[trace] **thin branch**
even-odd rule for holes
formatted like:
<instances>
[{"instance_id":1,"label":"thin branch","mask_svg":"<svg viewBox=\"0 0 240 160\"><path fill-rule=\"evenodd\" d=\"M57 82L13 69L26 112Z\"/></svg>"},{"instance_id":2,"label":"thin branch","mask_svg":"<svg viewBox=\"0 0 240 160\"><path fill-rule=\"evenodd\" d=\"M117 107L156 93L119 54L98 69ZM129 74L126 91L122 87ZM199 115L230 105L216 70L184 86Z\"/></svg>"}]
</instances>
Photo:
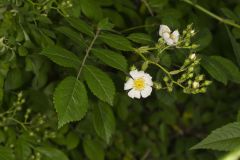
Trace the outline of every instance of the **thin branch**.
<instances>
[{"instance_id":1,"label":"thin branch","mask_svg":"<svg viewBox=\"0 0 240 160\"><path fill-rule=\"evenodd\" d=\"M77 78L75 79L79 79L80 76L84 65L85 65L86 59L87 59L92 48L96 40L99 35L100 31L99 28L98 28L94 37L86 51L86 53L83 60L77 75Z\"/></svg>"},{"instance_id":2,"label":"thin branch","mask_svg":"<svg viewBox=\"0 0 240 160\"><path fill-rule=\"evenodd\" d=\"M154 16L154 14L151 8L146 0L141 0L145 5L147 8L151 16Z\"/></svg>"},{"instance_id":3,"label":"thin branch","mask_svg":"<svg viewBox=\"0 0 240 160\"><path fill-rule=\"evenodd\" d=\"M240 29L240 25L235 23L232 21L228 19L223 18L211 12L199 5L189 0L181 0L193 6L199 10L203 12L213 18L216 19L221 22L232 26Z\"/></svg>"}]
</instances>

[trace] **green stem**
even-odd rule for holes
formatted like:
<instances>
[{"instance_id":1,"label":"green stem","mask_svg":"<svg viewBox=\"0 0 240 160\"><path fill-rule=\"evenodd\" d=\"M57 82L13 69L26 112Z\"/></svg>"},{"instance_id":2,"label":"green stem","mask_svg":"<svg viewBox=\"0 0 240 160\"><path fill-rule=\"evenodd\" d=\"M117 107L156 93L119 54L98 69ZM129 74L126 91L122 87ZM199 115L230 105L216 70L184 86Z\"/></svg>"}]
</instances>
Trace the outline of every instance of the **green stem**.
<instances>
[{"instance_id":1,"label":"green stem","mask_svg":"<svg viewBox=\"0 0 240 160\"><path fill-rule=\"evenodd\" d=\"M240 25L235 23L232 21L228 19L223 18L211 12L199 5L194 3L195 2L193 2L189 0L181 0L193 6L199 10L205 13L211 17L216 19L221 22L232 26L240 29Z\"/></svg>"},{"instance_id":2,"label":"green stem","mask_svg":"<svg viewBox=\"0 0 240 160\"><path fill-rule=\"evenodd\" d=\"M25 125L21 122L13 118L9 117L8 119L13 121L21 125L25 131L28 131Z\"/></svg>"},{"instance_id":3,"label":"green stem","mask_svg":"<svg viewBox=\"0 0 240 160\"><path fill-rule=\"evenodd\" d=\"M169 71L159 64L153 61L147 59L142 53L138 53L141 58L145 61L146 61L150 64L154 65L161 69L165 74L166 72L166 75L170 78L173 83L181 87L181 88L185 88L185 87L174 80L171 75Z\"/></svg>"},{"instance_id":4,"label":"green stem","mask_svg":"<svg viewBox=\"0 0 240 160\"><path fill-rule=\"evenodd\" d=\"M121 33L123 33L134 30L143 28L148 27L153 27L158 25L160 24L152 24L148 25L141 25L129 28L121 31Z\"/></svg>"},{"instance_id":5,"label":"green stem","mask_svg":"<svg viewBox=\"0 0 240 160\"><path fill-rule=\"evenodd\" d=\"M154 14L151 8L146 0L141 0L147 8L151 16L154 16Z\"/></svg>"},{"instance_id":6,"label":"green stem","mask_svg":"<svg viewBox=\"0 0 240 160\"><path fill-rule=\"evenodd\" d=\"M99 28L98 28L94 37L86 51L86 53L84 57L81 65L77 75L77 79L79 79L80 76L84 65L85 65L86 59L87 59L92 48L96 40L99 35L100 31Z\"/></svg>"}]
</instances>

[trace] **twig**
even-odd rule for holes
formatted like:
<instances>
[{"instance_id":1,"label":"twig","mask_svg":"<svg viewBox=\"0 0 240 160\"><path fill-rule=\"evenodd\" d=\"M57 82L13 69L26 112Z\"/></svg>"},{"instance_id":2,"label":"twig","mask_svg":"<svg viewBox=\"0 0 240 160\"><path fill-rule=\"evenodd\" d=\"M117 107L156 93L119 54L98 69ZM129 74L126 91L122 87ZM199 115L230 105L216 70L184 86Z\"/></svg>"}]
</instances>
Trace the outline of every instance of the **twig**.
<instances>
[{"instance_id":1,"label":"twig","mask_svg":"<svg viewBox=\"0 0 240 160\"><path fill-rule=\"evenodd\" d=\"M98 36L100 32L99 28L98 28L94 37L86 51L86 53L83 60L77 75L77 78L75 79L79 79L80 76L84 65L85 65L86 60L89 55L90 52Z\"/></svg>"},{"instance_id":2,"label":"twig","mask_svg":"<svg viewBox=\"0 0 240 160\"><path fill-rule=\"evenodd\" d=\"M151 16L154 16L154 14L151 8L146 0L141 0L145 5L147 8Z\"/></svg>"},{"instance_id":3,"label":"twig","mask_svg":"<svg viewBox=\"0 0 240 160\"><path fill-rule=\"evenodd\" d=\"M189 0L181 0L193 6L199 10L205 13L211 17L215 19L216 19L221 22L232 26L240 29L240 25L235 23L232 21L228 19L223 18L211 12L199 5Z\"/></svg>"}]
</instances>

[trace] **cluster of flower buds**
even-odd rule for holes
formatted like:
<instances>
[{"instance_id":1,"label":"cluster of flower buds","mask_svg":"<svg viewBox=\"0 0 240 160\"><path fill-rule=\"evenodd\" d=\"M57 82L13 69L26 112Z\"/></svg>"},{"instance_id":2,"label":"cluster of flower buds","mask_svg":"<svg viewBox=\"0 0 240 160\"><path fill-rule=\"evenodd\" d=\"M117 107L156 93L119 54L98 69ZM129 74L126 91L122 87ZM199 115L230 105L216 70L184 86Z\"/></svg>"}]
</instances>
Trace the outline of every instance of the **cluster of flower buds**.
<instances>
[{"instance_id":1,"label":"cluster of flower buds","mask_svg":"<svg viewBox=\"0 0 240 160\"><path fill-rule=\"evenodd\" d=\"M192 37L195 36L196 33L194 29L193 30L193 25L191 24L187 26L185 30L183 30L183 33L181 37L181 41L179 45L180 46L184 48L189 48L194 49L198 47L200 47L196 44L192 44L191 41Z\"/></svg>"},{"instance_id":2,"label":"cluster of flower buds","mask_svg":"<svg viewBox=\"0 0 240 160\"><path fill-rule=\"evenodd\" d=\"M73 6L72 1L68 0L64 0L60 3L61 7L66 8L71 8Z\"/></svg>"},{"instance_id":3,"label":"cluster of flower buds","mask_svg":"<svg viewBox=\"0 0 240 160\"><path fill-rule=\"evenodd\" d=\"M186 71L182 74L180 79L178 79L178 83L183 84L185 83L187 87L186 87L182 90L186 93L193 94L201 93L205 93L207 88L206 87L211 84L211 81L207 80L205 80L205 76L202 74L198 74L196 75L195 71L199 64L200 60L201 59L197 57L195 53L193 53L189 55L189 56L185 61L183 66L184 66L185 69L186 67Z\"/></svg>"}]
</instances>

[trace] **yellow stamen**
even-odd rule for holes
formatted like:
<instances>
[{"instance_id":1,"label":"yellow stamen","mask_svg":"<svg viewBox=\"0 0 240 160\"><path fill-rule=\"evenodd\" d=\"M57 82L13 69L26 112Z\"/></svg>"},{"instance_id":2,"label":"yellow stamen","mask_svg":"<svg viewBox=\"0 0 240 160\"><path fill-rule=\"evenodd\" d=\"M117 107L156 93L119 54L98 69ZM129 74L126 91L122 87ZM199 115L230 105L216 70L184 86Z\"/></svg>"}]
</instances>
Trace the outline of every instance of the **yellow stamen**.
<instances>
[{"instance_id":1,"label":"yellow stamen","mask_svg":"<svg viewBox=\"0 0 240 160\"><path fill-rule=\"evenodd\" d=\"M139 79L135 79L134 82L134 88L137 90L143 90L145 86L145 82L143 78L137 78Z\"/></svg>"}]
</instances>

